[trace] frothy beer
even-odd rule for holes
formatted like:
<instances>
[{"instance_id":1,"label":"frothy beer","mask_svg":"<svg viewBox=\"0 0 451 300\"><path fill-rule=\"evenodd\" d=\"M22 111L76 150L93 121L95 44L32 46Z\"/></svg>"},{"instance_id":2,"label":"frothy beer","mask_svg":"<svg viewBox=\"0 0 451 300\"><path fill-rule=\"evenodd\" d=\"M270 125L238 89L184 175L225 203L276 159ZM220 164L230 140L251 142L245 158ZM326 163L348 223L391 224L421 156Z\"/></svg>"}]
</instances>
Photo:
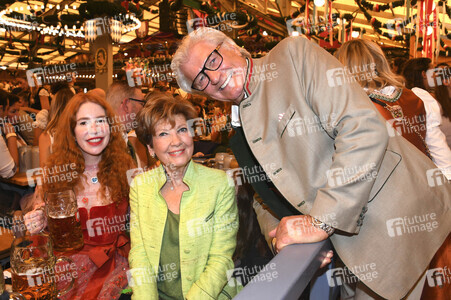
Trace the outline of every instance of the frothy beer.
<instances>
[{"instance_id":1,"label":"frothy beer","mask_svg":"<svg viewBox=\"0 0 451 300\"><path fill-rule=\"evenodd\" d=\"M12 272L12 287L14 292L18 292L24 296L28 300L50 300L55 299L56 295L56 288L54 283L46 279L42 271L36 270L35 271L23 273L18 273Z\"/></svg>"},{"instance_id":2,"label":"frothy beer","mask_svg":"<svg viewBox=\"0 0 451 300\"><path fill-rule=\"evenodd\" d=\"M82 248L84 244L83 239L82 229L80 223L77 210L77 212L69 216L63 216L56 214L49 213L48 218L48 224L50 235L52 239L55 251L68 251L77 250Z\"/></svg>"}]
</instances>

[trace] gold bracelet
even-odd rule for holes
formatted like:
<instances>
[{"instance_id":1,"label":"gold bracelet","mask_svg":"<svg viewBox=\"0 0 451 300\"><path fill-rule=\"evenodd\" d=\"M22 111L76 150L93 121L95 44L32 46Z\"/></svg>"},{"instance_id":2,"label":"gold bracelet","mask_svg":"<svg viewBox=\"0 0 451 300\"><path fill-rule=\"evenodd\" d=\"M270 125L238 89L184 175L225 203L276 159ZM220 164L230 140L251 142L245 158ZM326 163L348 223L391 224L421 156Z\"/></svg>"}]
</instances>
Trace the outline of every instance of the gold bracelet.
<instances>
[{"instance_id":1,"label":"gold bracelet","mask_svg":"<svg viewBox=\"0 0 451 300\"><path fill-rule=\"evenodd\" d=\"M10 133L6 134L6 139L10 138L11 137L17 137L17 134L15 133Z\"/></svg>"}]
</instances>

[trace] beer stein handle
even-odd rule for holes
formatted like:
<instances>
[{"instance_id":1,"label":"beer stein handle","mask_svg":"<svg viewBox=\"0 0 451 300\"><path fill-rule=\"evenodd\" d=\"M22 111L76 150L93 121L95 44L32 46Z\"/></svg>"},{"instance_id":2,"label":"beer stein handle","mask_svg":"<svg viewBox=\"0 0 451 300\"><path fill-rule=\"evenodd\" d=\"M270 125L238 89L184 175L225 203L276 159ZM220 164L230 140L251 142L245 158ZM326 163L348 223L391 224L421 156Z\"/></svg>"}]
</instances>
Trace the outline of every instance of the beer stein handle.
<instances>
[{"instance_id":1,"label":"beer stein handle","mask_svg":"<svg viewBox=\"0 0 451 300\"><path fill-rule=\"evenodd\" d=\"M57 297L59 298L61 297L70 291L73 287L75 282L75 279L72 275L71 277L71 281L69 285L62 290L58 292ZM56 263L63 261L67 261L69 264L73 264L74 263L73 260L67 257L59 257L56 261Z\"/></svg>"},{"instance_id":2,"label":"beer stein handle","mask_svg":"<svg viewBox=\"0 0 451 300\"><path fill-rule=\"evenodd\" d=\"M20 300L26 300L26 298L21 294L17 292L13 292L9 293L9 299Z\"/></svg>"}]
</instances>

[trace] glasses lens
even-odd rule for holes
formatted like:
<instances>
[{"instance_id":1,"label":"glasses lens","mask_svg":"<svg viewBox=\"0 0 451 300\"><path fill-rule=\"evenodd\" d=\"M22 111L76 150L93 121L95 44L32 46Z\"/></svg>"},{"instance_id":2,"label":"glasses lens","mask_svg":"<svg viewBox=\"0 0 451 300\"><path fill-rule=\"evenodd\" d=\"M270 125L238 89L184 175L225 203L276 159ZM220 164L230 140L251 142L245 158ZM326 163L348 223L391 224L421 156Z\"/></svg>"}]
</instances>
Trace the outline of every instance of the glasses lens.
<instances>
[{"instance_id":1,"label":"glasses lens","mask_svg":"<svg viewBox=\"0 0 451 300\"><path fill-rule=\"evenodd\" d=\"M221 64L222 62L222 58L215 50L209 57L205 65L205 68L209 70L217 70Z\"/></svg>"},{"instance_id":2,"label":"glasses lens","mask_svg":"<svg viewBox=\"0 0 451 300\"><path fill-rule=\"evenodd\" d=\"M197 90L204 90L207 86L210 80L209 79L207 75L203 73L200 73L196 78L193 83L193 87Z\"/></svg>"}]
</instances>

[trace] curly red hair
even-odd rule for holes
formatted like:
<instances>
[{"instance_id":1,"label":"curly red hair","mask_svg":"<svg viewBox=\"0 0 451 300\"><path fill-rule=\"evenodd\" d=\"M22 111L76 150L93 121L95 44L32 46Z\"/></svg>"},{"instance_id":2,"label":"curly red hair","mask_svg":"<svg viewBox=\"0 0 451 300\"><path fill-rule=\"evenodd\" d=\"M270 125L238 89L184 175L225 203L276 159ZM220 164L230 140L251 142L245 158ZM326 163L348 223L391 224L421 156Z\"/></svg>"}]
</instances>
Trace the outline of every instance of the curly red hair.
<instances>
[{"instance_id":1,"label":"curly red hair","mask_svg":"<svg viewBox=\"0 0 451 300\"><path fill-rule=\"evenodd\" d=\"M109 104L104 99L92 94L83 94L81 93L74 96L68 103L61 116L55 131L54 142L52 146L52 153L45 165L49 168L57 169L58 167L64 170L61 166L67 166L75 164L75 169L70 169L71 172L75 171L78 176L69 181L69 180L54 182L44 182L43 191L67 189L73 189L76 193L82 188L81 181L81 177L84 177L85 163L81 149L76 143L74 131L76 124L76 114L83 103L91 102L100 105L105 111L110 128L110 137L109 142L103 151L101 160L98 166L99 170L97 174L98 179L101 186L100 191L100 196L105 197L107 189L113 202L119 203L122 199L128 199L129 191L129 187L126 174L127 170L134 168L134 161L127 152L127 146L120 130L112 130L112 128L120 128L115 113Z\"/></svg>"}]
</instances>

